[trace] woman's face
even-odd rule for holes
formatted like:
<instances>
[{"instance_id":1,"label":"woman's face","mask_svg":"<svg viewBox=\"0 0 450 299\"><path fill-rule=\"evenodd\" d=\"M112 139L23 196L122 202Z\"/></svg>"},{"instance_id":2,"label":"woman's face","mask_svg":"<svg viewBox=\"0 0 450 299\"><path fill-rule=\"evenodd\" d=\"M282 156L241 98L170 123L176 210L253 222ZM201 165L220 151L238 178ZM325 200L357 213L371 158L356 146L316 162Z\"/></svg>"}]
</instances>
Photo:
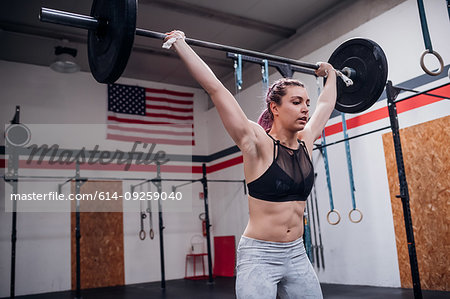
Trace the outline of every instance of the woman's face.
<instances>
[{"instance_id":1,"label":"woman's face","mask_svg":"<svg viewBox=\"0 0 450 299\"><path fill-rule=\"evenodd\" d=\"M309 108L310 100L307 93L306 89L304 87L296 86L291 86L286 88L286 95L282 97L281 101L281 105L272 104L272 109L274 116L274 121L278 122L285 128L289 130L298 131L302 130L305 126L308 120L309 116Z\"/></svg>"}]
</instances>

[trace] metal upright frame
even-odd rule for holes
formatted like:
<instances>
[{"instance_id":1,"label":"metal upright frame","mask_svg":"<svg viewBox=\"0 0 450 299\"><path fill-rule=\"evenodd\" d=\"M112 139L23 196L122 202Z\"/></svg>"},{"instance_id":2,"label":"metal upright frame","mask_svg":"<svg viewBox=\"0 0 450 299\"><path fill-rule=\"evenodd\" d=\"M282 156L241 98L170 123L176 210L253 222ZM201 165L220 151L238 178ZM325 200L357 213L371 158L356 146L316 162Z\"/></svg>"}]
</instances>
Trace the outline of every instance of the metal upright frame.
<instances>
[{"instance_id":1,"label":"metal upright frame","mask_svg":"<svg viewBox=\"0 0 450 299\"><path fill-rule=\"evenodd\" d=\"M405 172L404 163L400 139L398 117L396 104L395 100L401 90L401 89L392 86L392 82L388 81L386 88L387 99L390 122L393 137L396 160L398 175L400 186L400 195L396 195L397 198L401 198L402 202L404 219L409 253L412 278L414 293L414 298L418 299L422 297L419 272L416 252L413 229L410 206L410 200L407 182Z\"/></svg>"}]
</instances>

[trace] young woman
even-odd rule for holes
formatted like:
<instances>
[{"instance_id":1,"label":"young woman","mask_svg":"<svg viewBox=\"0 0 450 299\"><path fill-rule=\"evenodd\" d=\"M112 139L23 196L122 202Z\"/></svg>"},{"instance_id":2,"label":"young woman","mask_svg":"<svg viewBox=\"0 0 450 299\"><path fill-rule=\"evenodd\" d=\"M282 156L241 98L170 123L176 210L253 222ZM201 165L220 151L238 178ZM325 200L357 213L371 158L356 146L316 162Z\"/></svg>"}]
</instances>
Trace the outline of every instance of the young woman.
<instances>
[{"instance_id":1,"label":"young woman","mask_svg":"<svg viewBox=\"0 0 450 299\"><path fill-rule=\"evenodd\" d=\"M309 118L309 97L306 89L298 80L282 79L275 82L268 91L266 100L267 108L256 123L248 119L233 96L216 77L210 69L184 40L184 33L180 31L172 31L166 35L166 44L173 44L176 51L192 75L210 96L228 133L242 152L245 178L248 183L249 195L249 222L239 243L237 254L237 263L236 294L238 298L276 298L277 294L282 298L323 298L319 282L306 254L302 239L303 231L303 215L307 198L311 190L314 178L314 174L311 156L314 141L318 139L335 105L336 97L336 73L330 64L321 62L316 72L317 76L327 76L327 81L318 100L314 114Z\"/></svg>"}]
</instances>

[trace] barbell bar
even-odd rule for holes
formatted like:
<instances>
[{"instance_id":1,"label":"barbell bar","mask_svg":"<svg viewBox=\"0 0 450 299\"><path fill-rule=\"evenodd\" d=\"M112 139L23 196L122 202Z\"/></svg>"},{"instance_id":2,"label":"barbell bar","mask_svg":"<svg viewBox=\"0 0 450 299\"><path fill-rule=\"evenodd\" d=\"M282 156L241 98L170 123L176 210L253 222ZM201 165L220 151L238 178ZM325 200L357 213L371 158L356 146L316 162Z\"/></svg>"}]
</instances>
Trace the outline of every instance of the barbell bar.
<instances>
[{"instance_id":1,"label":"barbell bar","mask_svg":"<svg viewBox=\"0 0 450 299\"><path fill-rule=\"evenodd\" d=\"M42 7L39 14L39 19L45 22L79 28L88 30L88 58L92 75L100 83L114 83L121 75L125 68L132 50L135 35L159 39L164 39L167 34L144 29L136 28L137 4L136 0L93 0L90 16ZM387 78L387 61L383 51L379 45L372 41L365 39L352 39L347 41L336 50L331 57L334 61L329 61L335 68L347 76L355 83L348 87L343 80L338 80L337 87L337 100L336 109L342 112L351 113L360 112L366 109L376 102L383 91ZM189 38L185 38L187 43L194 46L241 54L316 70L318 65L275 55ZM343 56L341 52L346 52Z\"/></svg>"},{"instance_id":2,"label":"barbell bar","mask_svg":"<svg viewBox=\"0 0 450 299\"><path fill-rule=\"evenodd\" d=\"M97 31L102 22L91 16L82 15L43 7L41 9L39 17L41 21L46 22L89 30ZM283 57L245 49L195 39L189 38L185 38L186 42L190 45L202 47L221 51L234 52L259 58L271 60L290 64L312 69L318 69L317 65ZM136 35L163 40L166 36L166 34L154 31L144 29L136 28L135 33Z\"/></svg>"}]
</instances>

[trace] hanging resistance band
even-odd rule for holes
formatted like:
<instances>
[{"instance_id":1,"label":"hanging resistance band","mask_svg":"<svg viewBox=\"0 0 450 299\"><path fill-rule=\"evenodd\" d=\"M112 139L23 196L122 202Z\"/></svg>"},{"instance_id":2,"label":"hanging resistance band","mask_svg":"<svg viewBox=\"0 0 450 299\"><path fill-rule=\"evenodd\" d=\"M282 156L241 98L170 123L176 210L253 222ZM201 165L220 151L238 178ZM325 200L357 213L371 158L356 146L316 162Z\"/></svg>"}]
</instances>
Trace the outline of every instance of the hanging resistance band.
<instances>
[{"instance_id":1,"label":"hanging resistance band","mask_svg":"<svg viewBox=\"0 0 450 299\"><path fill-rule=\"evenodd\" d=\"M262 70L261 69L262 75L262 81L264 90L264 94L267 93L267 92L269 88L269 77L268 64L268 60L264 59L263 61Z\"/></svg>"},{"instance_id":2,"label":"hanging resistance band","mask_svg":"<svg viewBox=\"0 0 450 299\"><path fill-rule=\"evenodd\" d=\"M449 19L450 21L450 0L447 0L447 5L448 11Z\"/></svg>"},{"instance_id":3,"label":"hanging resistance band","mask_svg":"<svg viewBox=\"0 0 450 299\"><path fill-rule=\"evenodd\" d=\"M345 113L341 113L342 119L343 132L345 141L345 145L347 162L348 174L349 174L350 188L351 193L352 205L353 209L348 214L350 221L354 223L358 223L362 220L363 216L362 212L358 209L356 208L355 193L354 179L352 165L351 155L350 150L350 146L348 138L346 122ZM359 217L355 219L351 218L353 213L359 213Z\"/></svg>"},{"instance_id":4,"label":"hanging resistance band","mask_svg":"<svg viewBox=\"0 0 450 299\"><path fill-rule=\"evenodd\" d=\"M421 54L420 60L420 64L423 70L428 74L434 76L441 74L444 68L443 58L435 51L433 50L429 32L426 17L423 0L417 0L422 31L425 46L426 50ZM440 64L440 66L438 70L434 72L427 69L424 63L424 58L426 54L431 54L435 56L438 60Z\"/></svg>"}]
</instances>

